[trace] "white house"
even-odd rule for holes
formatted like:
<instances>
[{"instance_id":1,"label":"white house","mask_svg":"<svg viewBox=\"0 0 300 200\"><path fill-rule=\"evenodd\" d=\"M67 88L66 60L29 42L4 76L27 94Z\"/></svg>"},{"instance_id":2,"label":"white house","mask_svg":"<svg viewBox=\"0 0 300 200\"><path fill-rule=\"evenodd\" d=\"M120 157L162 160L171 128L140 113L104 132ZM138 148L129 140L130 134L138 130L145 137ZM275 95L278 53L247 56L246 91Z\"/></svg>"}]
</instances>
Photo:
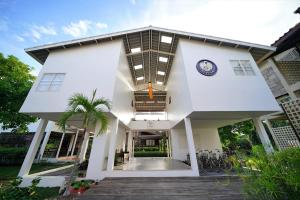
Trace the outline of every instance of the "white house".
<instances>
[{"instance_id":1,"label":"white house","mask_svg":"<svg viewBox=\"0 0 300 200\"><path fill-rule=\"evenodd\" d=\"M107 133L97 136L92 136L99 128L99 124L88 129L93 141L86 178L100 180L106 177L170 176L199 176L195 151L202 149L213 150L222 148L217 129L222 126L249 119L253 119L260 138L265 148L269 152L273 150L260 118L265 115L280 111L279 107L264 79L257 65L273 52L276 48L267 46L221 38L149 26L142 28L46 45L26 49L25 51L44 66L41 70L20 111L41 118L39 126L20 171L19 176L28 177L28 173L42 139L44 131L49 121L56 122L67 107L68 98L75 93L82 93L90 97L93 89L97 89L98 96L107 98L112 101L112 110L106 114L110 117L110 125ZM133 134L140 131L156 131L164 131L168 136L170 149L169 158L153 161L157 164L155 169L147 168L132 170L118 170L114 168L115 149L128 145L130 157L129 163L137 164L133 156ZM176 161L185 160L188 153L190 155L191 167L176 167ZM68 123L72 129L80 129L81 118L74 118ZM149 99L148 90L149 81L153 86L153 99ZM88 140L83 142L82 149L86 150ZM145 160L138 160L140 166L148 162ZM45 185L50 185L47 181L41 182ZM172 168L168 167L171 162Z\"/></svg>"}]
</instances>

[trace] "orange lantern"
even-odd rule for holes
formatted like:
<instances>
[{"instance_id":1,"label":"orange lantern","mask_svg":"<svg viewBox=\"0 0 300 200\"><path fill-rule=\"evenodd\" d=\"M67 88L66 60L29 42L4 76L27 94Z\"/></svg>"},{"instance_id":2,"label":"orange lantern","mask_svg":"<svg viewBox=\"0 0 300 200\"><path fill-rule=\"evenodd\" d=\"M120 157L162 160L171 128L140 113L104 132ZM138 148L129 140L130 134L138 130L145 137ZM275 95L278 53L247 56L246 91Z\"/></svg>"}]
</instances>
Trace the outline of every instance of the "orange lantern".
<instances>
[{"instance_id":1,"label":"orange lantern","mask_svg":"<svg viewBox=\"0 0 300 200\"><path fill-rule=\"evenodd\" d=\"M148 84L148 91L149 97L152 101L153 97L153 91L152 84L150 81Z\"/></svg>"}]
</instances>

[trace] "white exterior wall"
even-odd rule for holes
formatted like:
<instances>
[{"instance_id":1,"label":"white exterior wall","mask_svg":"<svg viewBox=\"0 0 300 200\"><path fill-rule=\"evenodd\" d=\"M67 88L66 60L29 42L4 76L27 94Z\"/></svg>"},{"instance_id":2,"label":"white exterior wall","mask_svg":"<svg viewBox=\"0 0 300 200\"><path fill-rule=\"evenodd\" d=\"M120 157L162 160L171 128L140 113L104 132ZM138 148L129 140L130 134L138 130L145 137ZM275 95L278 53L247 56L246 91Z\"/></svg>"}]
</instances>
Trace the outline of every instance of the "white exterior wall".
<instances>
[{"instance_id":1,"label":"white exterior wall","mask_svg":"<svg viewBox=\"0 0 300 200\"><path fill-rule=\"evenodd\" d=\"M223 47L219 47L215 45L181 39L178 45L178 50L181 50L183 62L183 66L185 70L193 108L194 111L278 111L280 109L254 60L251 55L247 50L244 50ZM252 66L256 74L255 76L236 76L229 61L232 60L250 60ZM196 68L196 63L204 58L212 61L217 65L218 69L217 73L213 76L206 76L199 74ZM181 95L186 98L184 94ZM189 90L186 87L185 90Z\"/></svg>"},{"instance_id":2,"label":"white exterior wall","mask_svg":"<svg viewBox=\"0 0 300 200\"><path fill-rule=\"evenodd\" d=\"M184 128L177 128L175 129L171 129L171 136L172 154L172 158L174 159L181 160L183 161L187 159L188 147L186 133Z\"/></svg>"},{"instance_id":3,"label":"white exterior wall","mask_svg":"<svg viewBox=\"0 0 300 200\"><path fill-rule=\"evenodd\" d=\"M195 120L191 122L192 124L192 128L195 147L196 151L203 150L208 150L212 151L216 149L220 149L222 153L222 146L218 132L218 130L216 126L211 126L212 124L216 124L212 121L208 121L208 126L203 125L203 120L201 123L199 120ZM175 129L171 129L171 136L172 154L172 158L175 159L181 160L183 161L187 159L188 148L187 141L186 133L184 128L173 128Z\"/></svg>"},{"instance_id":4,"label":"white exterior wall","mask_svg":"<svg viewBox=\"0 0 300 200\"><path fill-rule=\"evenodd\" d=\"M133 117L133 107L131 106L131 102L134 98L134 92L133 94L134 88L134 84L133 86L132 78L125 53L124 48L122 42L121 48L119 54L120 52L119 62L116 75L114 73L115 79L114 87L113 91L112 108L112 113L116 115L119 119L121 121L125 124L127 125Z\"/></svg>"},{"instance_id":5,"label":"white exterior wall","mask_svg":"<svg viewBox=\"0 0 300 200\"><path fill-rule=\"evenodd\" d=\"M120 149L118 150L123 149L123 151L125 151L126 135L126 129L123 127L119 125L117 136L116 146L116 150L118 149Z\"/></svg>"},{"instance_id":6,"label":"white exterior wall","mask_svg":"<svg viewBox=\"0 0 300 200\"><path fill-rule=\"evenodd\" d=\"M168 113L168 119L170 120L171 126L173 126L183 119L185 117L190 113L192 112L192 108L191 97L186 77L186 71L184 67L185 64L182 55L182 49L180 45L177 48L175 57L170 73L167 86L166 89L167 93L167 97L166 101L167 101L166 109ZM171 104L169 104L169 97L171 97Z\"/></svg>"},{"instance_id":7,"label":"white exterior wall","mask_svg":"<svg viewBox=\"0 0 300 200\"><path fill-rule=\"evenodd\" d=\"M122 40L117 40L97 45L92 45L69 49L59 50L51 52L50 53L47 59L27 97L20 111L24 113L41 113L64 112L67 106L69 97L75 93L82 93L90 97L92 95L92 91L97 88L97 96L107 98L111 100L113 96L113 90L116 77L116 71L119 63L119 59L122 46ZM44 73L66 73L64 81L59 91L49 92L43 92L35 91Z\"/></svg>"}]
</instances>

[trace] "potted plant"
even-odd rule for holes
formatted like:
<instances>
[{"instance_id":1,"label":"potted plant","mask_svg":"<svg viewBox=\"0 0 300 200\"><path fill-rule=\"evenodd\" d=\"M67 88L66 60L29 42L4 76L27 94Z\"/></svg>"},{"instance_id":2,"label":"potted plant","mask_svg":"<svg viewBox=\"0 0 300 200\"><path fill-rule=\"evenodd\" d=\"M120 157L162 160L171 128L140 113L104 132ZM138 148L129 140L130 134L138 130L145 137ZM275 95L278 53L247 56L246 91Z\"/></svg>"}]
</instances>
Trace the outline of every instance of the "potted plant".
<instances>
[{"instance_id":1,"label":"potted plant","mask_svg":"<svg viewBox=\"0 0 300 200\"><path fill-rule=\"evenodd\" d=\"M71 186L69 190L70 190L70 193L75 194L81 194L85 192L86 190L90 188L90 183L91 185L90 181L86 180L83 180L79 181L75 181L71 183Z\"/></svg>"}]
</instances>

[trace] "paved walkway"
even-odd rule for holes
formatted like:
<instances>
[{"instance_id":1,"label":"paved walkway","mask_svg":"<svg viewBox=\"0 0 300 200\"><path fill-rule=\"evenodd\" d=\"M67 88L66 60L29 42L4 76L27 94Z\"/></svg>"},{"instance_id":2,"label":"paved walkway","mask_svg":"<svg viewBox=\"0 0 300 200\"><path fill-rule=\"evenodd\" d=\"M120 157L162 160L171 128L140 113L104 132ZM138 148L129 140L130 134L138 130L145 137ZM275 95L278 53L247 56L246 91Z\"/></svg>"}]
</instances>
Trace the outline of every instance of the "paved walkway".
<instances>
[{"instance_id":1,"label":"paved walkway","mask_svg":"<svg viewBox=\"0 0 300 200\"><path fill-rule=\"evenodd\" d=\"M76 198L82 200L93 200L97 199L106 200L206 200L210 199L223 200L238 200L243 199L241 191L241 180L237 177L188 177L166 178L156 178L106 178L97 185L91 188L81 196Z\"/></svg>"},{"instance_id":2,"label":"paved walkway","mask_svg":"<svg viewBox=\"0 0 300 200\"><path fill-rule=\"evenodd\" d=\"M191 169L190 166L189 166L178 160L170 159L172 158L158 157L147 157L149 158L141 157L133 158L128 161L124 164L119 166L115 166L113 170L132 170L136 171L143 170L182 170Z\"/></svg>"}]
</instances>

